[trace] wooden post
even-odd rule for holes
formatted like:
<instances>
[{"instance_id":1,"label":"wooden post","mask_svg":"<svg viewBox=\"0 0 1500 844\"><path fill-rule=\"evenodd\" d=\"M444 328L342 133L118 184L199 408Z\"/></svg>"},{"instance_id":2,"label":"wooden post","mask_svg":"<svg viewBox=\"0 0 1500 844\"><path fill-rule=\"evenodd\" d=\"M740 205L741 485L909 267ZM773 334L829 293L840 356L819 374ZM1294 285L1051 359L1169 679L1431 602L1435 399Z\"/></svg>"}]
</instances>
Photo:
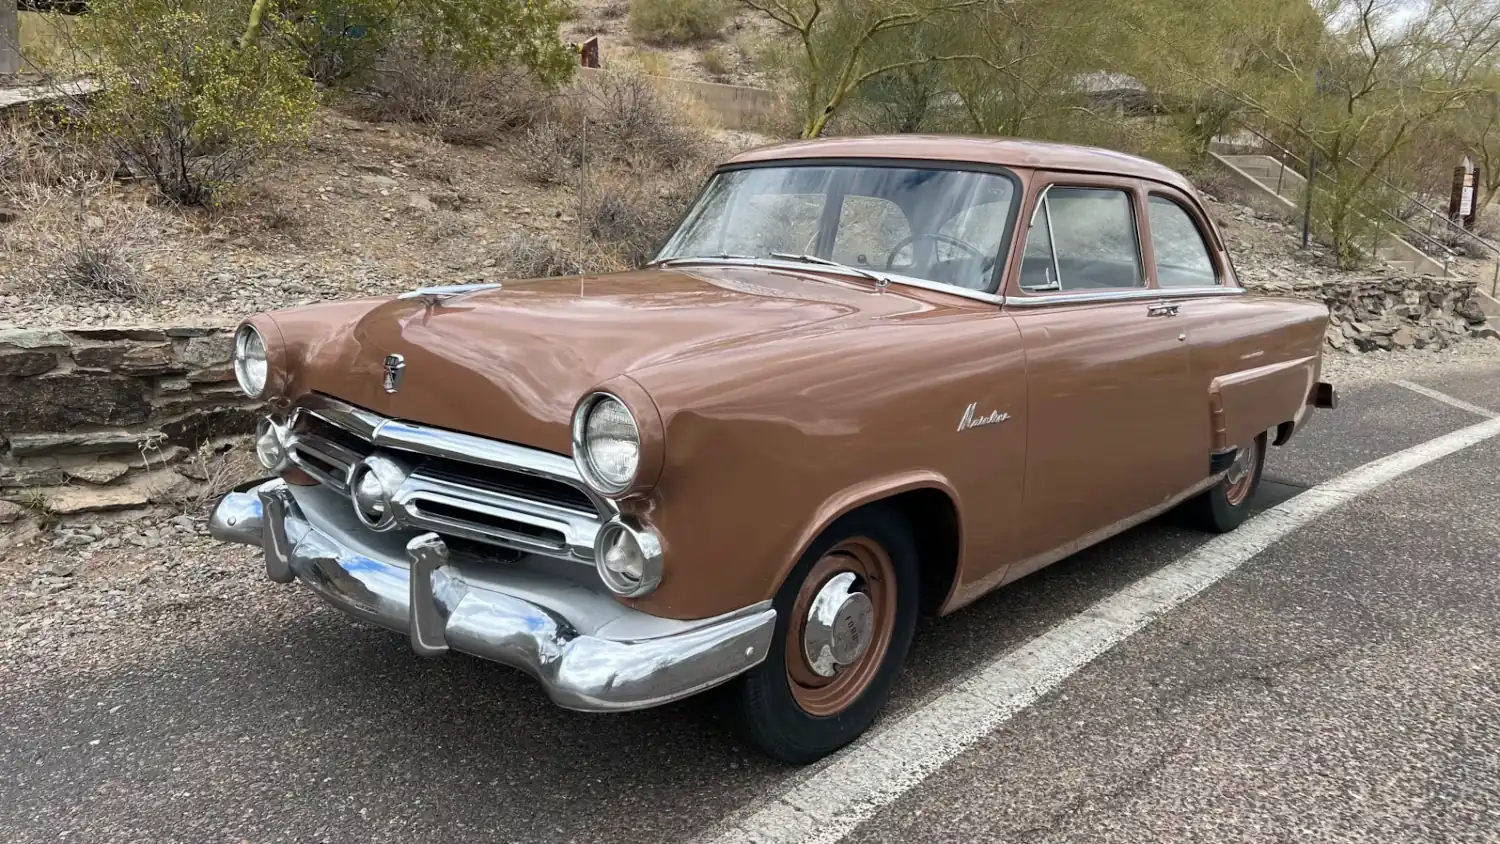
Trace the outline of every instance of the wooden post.
<instances>
[{"instance_id":1,"label":"wooden post","mask_svg":"<svg viewBox=\"0 0 1500 844\"><path fill-rule=\"evenodd\" d=\"M19 25L17 3L6 0L0 4L0 75L19 73L21 69L21 59L19 37Z\"/></svg>"}]
</instances>

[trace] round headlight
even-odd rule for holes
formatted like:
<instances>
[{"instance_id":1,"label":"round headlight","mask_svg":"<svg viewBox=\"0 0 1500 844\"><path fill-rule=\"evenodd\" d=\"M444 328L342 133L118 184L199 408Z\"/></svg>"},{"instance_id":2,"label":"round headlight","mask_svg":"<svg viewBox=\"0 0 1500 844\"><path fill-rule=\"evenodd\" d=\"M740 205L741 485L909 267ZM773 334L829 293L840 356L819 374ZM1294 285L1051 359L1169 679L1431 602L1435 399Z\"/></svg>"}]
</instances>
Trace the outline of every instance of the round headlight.
<instances>
[{"instance_id":1,"label":"round headlight","mask_svg":"<svg viewBox=\"0 0 1500 844\"><path fill-rule=\"evenodd\" d=\"M236 379L241 389L251 398L260 398L264 392L267 384L269 367L266 346L263 338L255 328L249 325L244 325L236 333L234 348L233 367Z\"/></svg>"},{"instance_id":2,"label":"round headlight","mask_svg":"<svg viewBox=\"0 0 1500 844\"><path fill-rule=\"evenodd\" d=\"M608 394L600 394L580 405L573 424L573 443L575 459L584 478L598 492L608 495L619 494L629 488L636 478L640 462L640 434L635 420L622 401Z\"/></svg>"},{"instance_id":3,"label":"round headlight","mask_svg":"<svg viewBox=\"0 0 1500 844\"><path fill-rule=\"evenodd\" d=\"M655 589L661 580L662 552L660 540L652 529L637 529L618 519L604 526L597 535L595 548L596 568L601 579L612 592L623 597L638 597Z\"/></svg>"}]
</instances>

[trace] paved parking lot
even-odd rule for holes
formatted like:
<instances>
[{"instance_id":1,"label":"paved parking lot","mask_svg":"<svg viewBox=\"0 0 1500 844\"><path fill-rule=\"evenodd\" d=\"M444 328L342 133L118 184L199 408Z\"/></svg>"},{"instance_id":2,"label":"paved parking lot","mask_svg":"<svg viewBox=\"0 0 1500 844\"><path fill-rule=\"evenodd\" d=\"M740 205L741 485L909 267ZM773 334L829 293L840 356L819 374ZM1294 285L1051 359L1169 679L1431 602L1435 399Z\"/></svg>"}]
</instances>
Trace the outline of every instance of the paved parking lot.
<instances>
[{"instance_id":1,"label":"paved parking lot","mask_svg":"<svg viewBox=\"0 0 1500 844\"><path fill-rule=\"evenodd\" d=\"M975 676L1045 636L1074 631L1096 603L1220 546L1165 517L1051 567L950 617L923 625L889 712L873 736L819 767L795 771L750 754L725 729L710 698L631 715L583 715L554 709L524 676L465 657L424 662L399 637L352 623L305 593L261 580L250 552L192 542L171 567L126 580L87 575L76 588L105 599L137 589L181 595L184 578L207 578L214 599L146 601L100 616L53 653L15 649L0 670L0 840L16 842L671 842L781 840L916 841L1500 841L1500 435L1439 456L1318 513L1101 653L1077 658L1029 704L986 721L952 704ZM1293 445L1273 452L1259 508L1288 504L1382 458L1483 423L1500 408L1500 369L1443 376L1359 386ZM927 766L916 775L888 777L867 746L936 711L952 711L951 735L918 735L909 746ZM19 628L0 605L0 636Z\"/></svg>"}]
</instances>

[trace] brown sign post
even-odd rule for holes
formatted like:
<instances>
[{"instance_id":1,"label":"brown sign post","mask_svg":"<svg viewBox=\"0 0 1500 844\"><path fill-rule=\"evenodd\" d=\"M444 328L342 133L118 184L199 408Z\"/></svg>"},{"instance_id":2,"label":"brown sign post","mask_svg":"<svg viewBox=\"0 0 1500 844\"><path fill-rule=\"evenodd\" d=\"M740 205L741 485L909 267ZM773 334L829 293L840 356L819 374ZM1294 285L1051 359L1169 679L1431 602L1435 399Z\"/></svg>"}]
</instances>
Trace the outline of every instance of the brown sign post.
<instances>
[{"instance_id":1,"label":"brown sign post","mask_svg":"<svg viewBox=\"0 0 1500 844\"><path fill-rule=\"evenodd\" d=\"M1472 231L1476 223L1478 211L1476 199L1477 187L1480 176L1479 169L1470 165L1466 160L1465 164L1455 167L1448 213L1450 219Z\"/></svg>"}]
</instances>

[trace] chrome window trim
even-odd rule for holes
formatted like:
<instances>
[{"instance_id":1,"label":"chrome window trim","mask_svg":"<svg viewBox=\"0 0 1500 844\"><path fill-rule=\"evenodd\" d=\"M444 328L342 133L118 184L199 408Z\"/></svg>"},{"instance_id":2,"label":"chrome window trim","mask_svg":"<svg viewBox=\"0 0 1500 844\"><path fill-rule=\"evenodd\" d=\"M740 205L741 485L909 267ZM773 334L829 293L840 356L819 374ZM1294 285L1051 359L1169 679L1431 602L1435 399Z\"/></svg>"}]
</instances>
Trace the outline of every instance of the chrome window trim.
<instances>
[{"instance_id":1,"label":"chrome window trim","mask_svg":"<svg viewBox=\"0 0 1500 844\"><path fill-rule=\"evenodd\" d=\"M838 267L778 259L695 257L672 258L652 265L667 268L674 268L699 264L752 267L821 272L869 281L867 277ZM949 284L911 277L882 270L871 270L896 284L958 296L992 304L1000 304L1003 300L1002 296L984 291L980 291Z\"/></svg>"},{"instance_id":2,"label":"chrome window trim","mask_svg":"<svg viewBox=\"0 0 1500 844\"><path fill-rule=\"evenodd\" d=\"M1103 303L1121 301L1187 298L1206 296L1241 295L1247 292L1244 288L1236 287L1215 286L1211 287L1155 288L1137 288L1026 296L1012 296L1005 299L1004 305L1026 308L1068 304Z\"/></svg>"}]
</instances>

